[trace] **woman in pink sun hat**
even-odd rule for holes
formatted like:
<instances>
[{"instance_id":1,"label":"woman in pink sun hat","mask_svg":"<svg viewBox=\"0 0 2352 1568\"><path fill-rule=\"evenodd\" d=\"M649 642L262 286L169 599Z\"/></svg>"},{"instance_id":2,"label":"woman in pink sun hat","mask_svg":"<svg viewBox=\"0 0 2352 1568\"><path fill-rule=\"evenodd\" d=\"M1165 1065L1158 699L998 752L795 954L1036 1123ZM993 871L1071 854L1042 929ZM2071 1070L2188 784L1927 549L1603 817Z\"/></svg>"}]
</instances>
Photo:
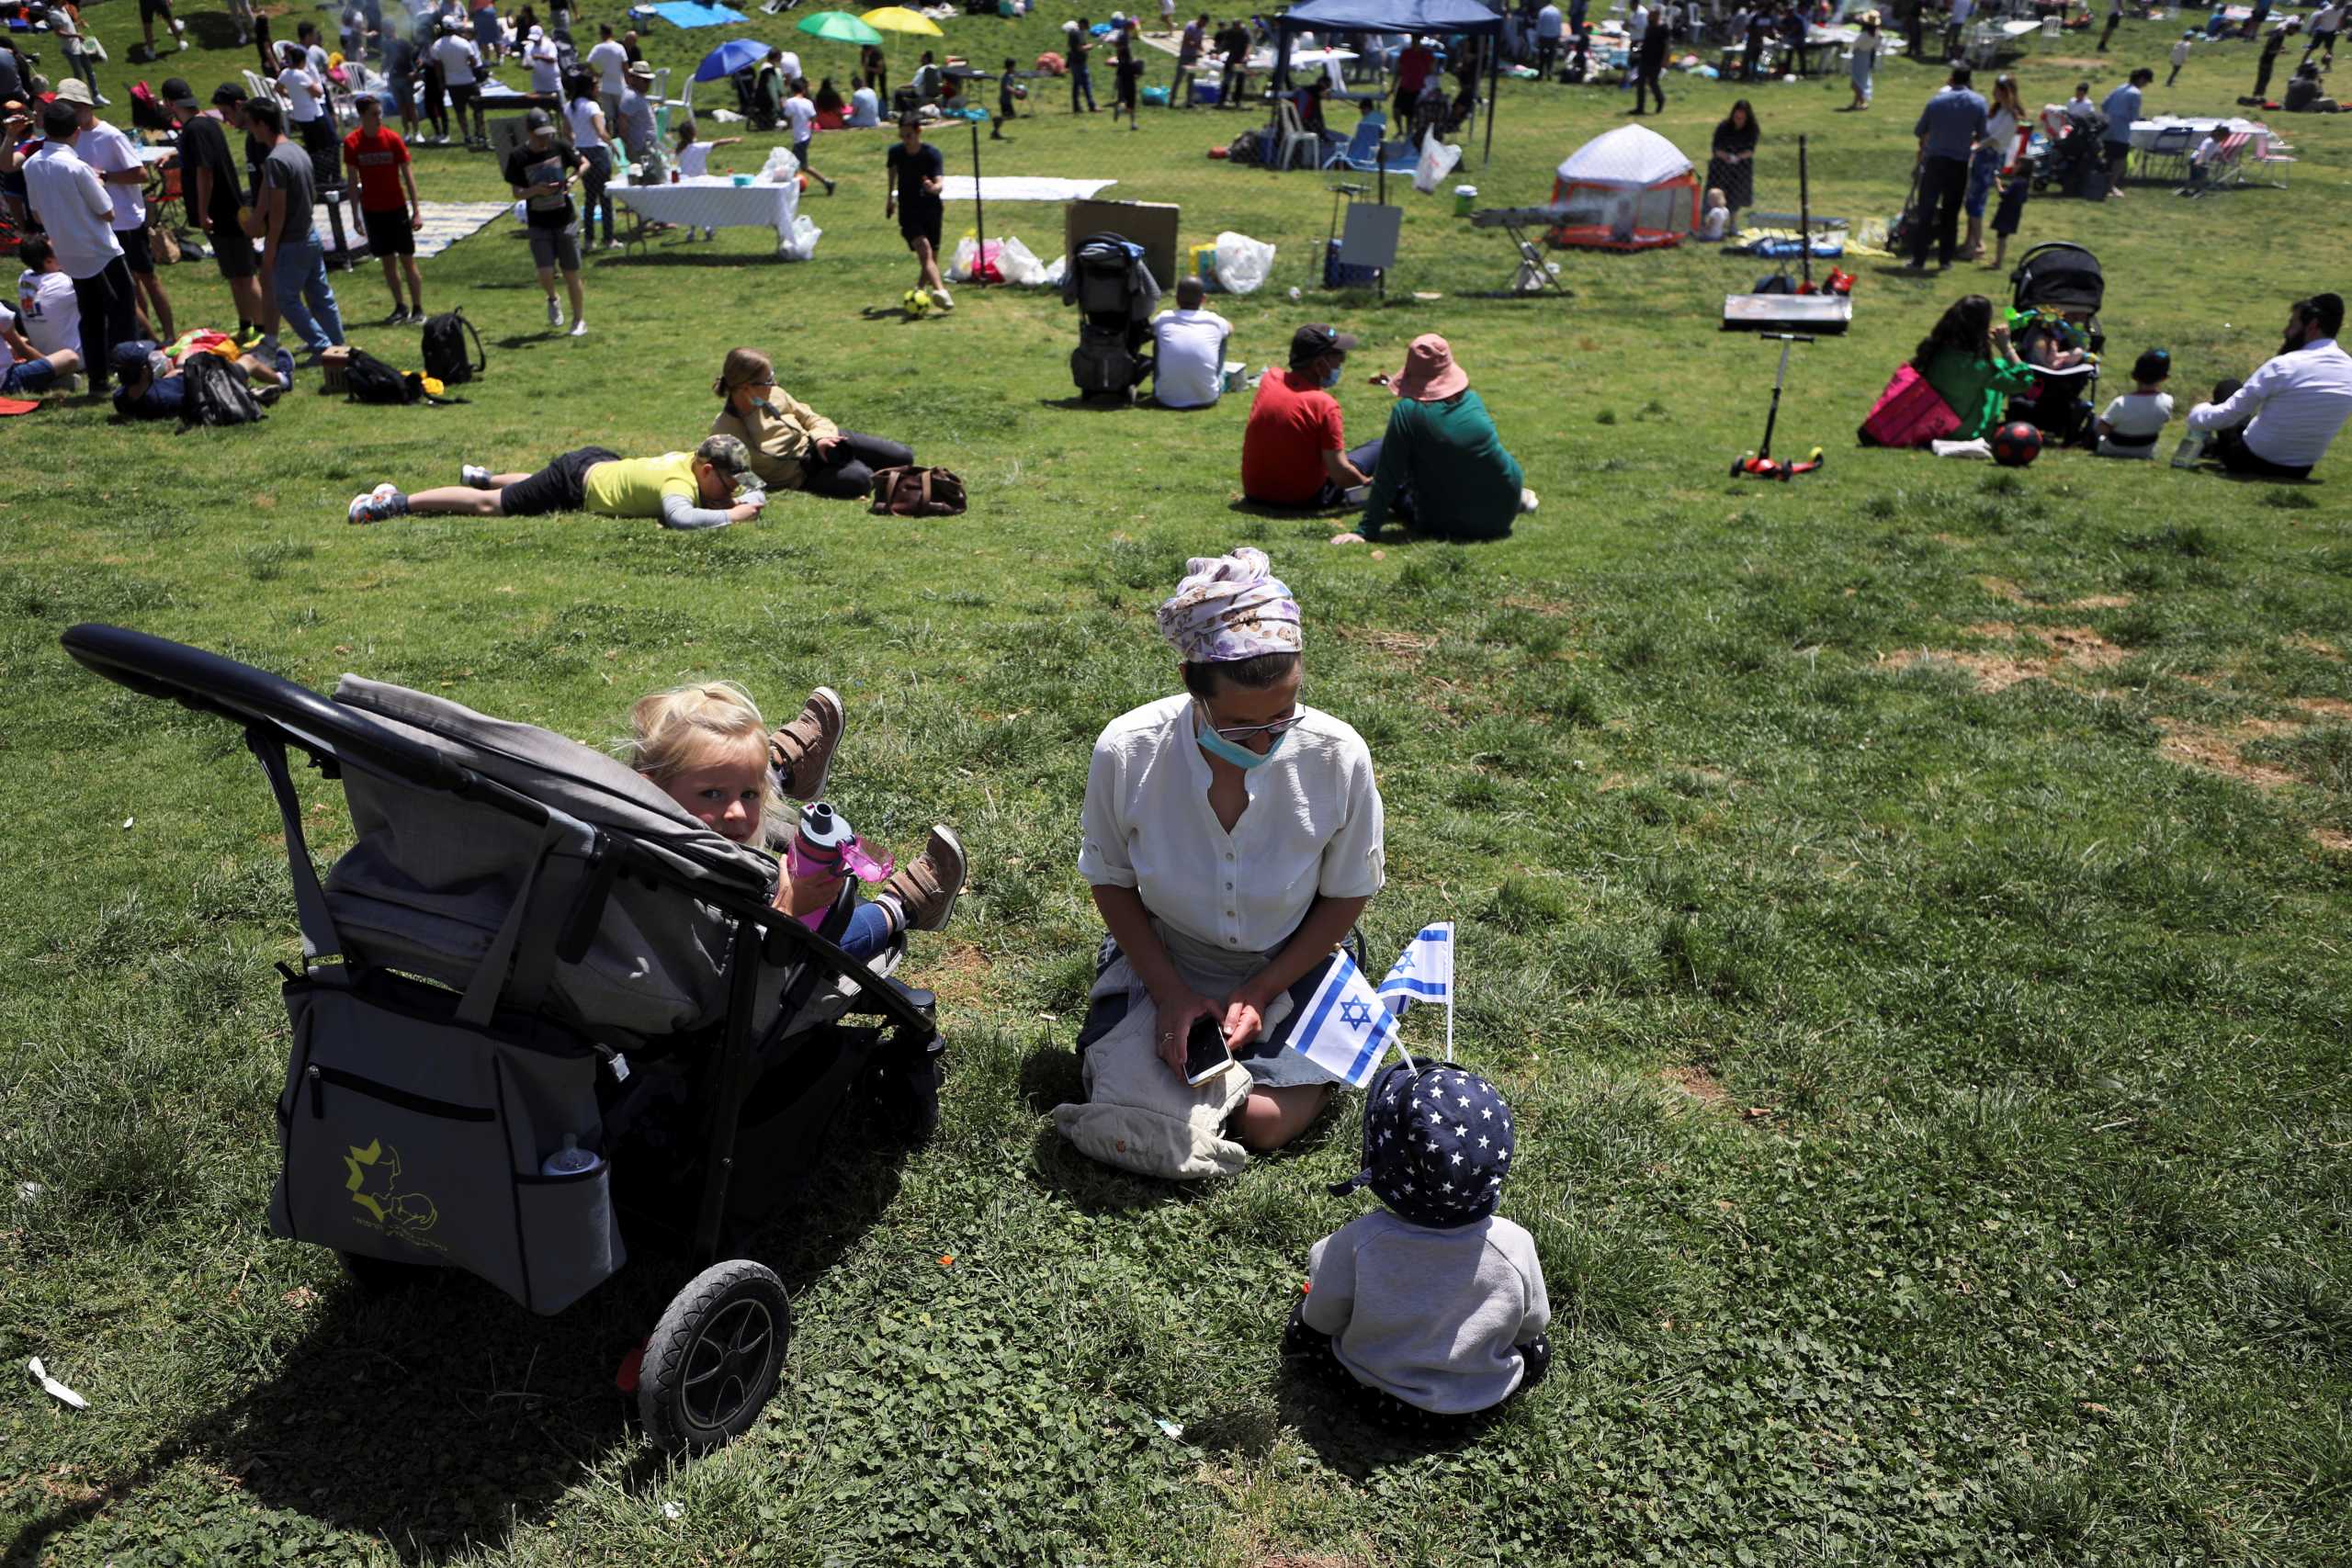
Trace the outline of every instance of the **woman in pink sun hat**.
<instances>
[{"instance_id":1,"label":"woman in pink sun hat","mask_svg":"<svg viewBox=\"0 0 2352 1568\"><path fill-rule=\"evenodd\" d=\"M1416 534L1456 539L1494 539L1510 535L1516 514L1535 509L1536 497L1522 487L1521 469L1504 446L1484 405L1442 336L1430 333L1412 341L1398 376L1375 378L1375 384L1387 384L1396 397L1366 499L1360 534L1370 537L1393 515Z\"/></svg>"}]
</instances>

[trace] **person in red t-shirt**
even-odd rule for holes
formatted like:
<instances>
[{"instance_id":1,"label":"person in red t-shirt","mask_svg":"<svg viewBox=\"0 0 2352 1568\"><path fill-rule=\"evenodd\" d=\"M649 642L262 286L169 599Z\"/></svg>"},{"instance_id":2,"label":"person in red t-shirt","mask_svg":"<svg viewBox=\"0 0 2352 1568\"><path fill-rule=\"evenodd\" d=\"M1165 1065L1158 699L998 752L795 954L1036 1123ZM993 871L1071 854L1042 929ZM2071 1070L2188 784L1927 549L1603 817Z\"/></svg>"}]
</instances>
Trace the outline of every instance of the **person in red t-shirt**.
<instances>
[{"instance_id":1,"label":"person in red t-shirt","mask_svg":"<svg viewBox=\"0 0 2352 1568\"><path fill-rule=\"evenodd\" d=\"M1345 446L1340 406L1328 389L1338 383L1347 355L1359 341L1327 325L1310 324L1294 333L1288 370L1270 371L1261 379L1245 428L1241 480L1246 499L1263 505L1305 510L1335 507L1346 498L1346 491L1368 484L1368 475L1377 464L1381 445L1377 439L1350 452Z\"/></svg>"},{"instance_id":2,"label":"person in red t-shirt","mask_svg":"<svg viewBox=\"0 0 2352 1568\"><path fill-rule=\"evenodd\" d=\"M1417 34L1412 37L1408 47L1399 52L1395 62L1396 92L1391 130L1396 137L1404 137L1412 126L1415 107L1426 84L1436 69L1436 58L1423 38Z\"/></svg>"},{"instance_id":3,"label":"person in red t-shirt","mask_svg":"<svg viewBox=\"0 0 2352 1568\"><path fill-rule=\"evenodd\" d=\"M421 278L415 259L415 229L422 220L408 148L401 135L381 124L381 99L370 93L357 96L360 127L344 139L344 160L357 186L360 209L370 251L380 260L394 306L385 324L422 323L426 318L422 303ZM402 275L406 282L406 302L402 294Z\"/></svg>"}]
</instances>

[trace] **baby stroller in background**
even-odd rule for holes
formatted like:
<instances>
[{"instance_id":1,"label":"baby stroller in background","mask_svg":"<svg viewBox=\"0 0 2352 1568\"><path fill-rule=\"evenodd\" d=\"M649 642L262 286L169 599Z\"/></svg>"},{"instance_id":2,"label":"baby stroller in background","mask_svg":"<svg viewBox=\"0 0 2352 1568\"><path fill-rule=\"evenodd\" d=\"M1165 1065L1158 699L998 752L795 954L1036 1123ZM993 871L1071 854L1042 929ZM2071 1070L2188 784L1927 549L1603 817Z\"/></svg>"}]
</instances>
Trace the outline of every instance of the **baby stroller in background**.
<instances>
[{"instance_id":1,"label":"baby stroller in background","mask_svg":"<svg viewBox=\"0 0 2352 1568\"><path fill-rule=\"evenodd\" d=\"M442 1267L473 1272L543 1315L561 1311L625 1263L617 1211L692 1242L702 1270L670 1303L642 1351L635 1390L648 1438L671 1451L710 1448L747 1430L776 1387L790 1327L789 1306L776 1274L746 1258L718 1261L734 1227L769 1212L858 1092L901 1134L920 1138L935 1124L940 1050L931 998L853 959L831 941L847 920L848 889L819 934L772 908L776 863L707 829L622 762L547 731L492 719L435 696L345 676L333 701L266 671L136 631L84 624L62 639L77 662L125 687L233 722L268 776L282 818L305 960L299 973L280 964L293 1043L277 1113L282 1168L269 1209L273 1234L334 1249L362 1286L415 1280ZM343 786L357 837L320 884L288 764L289 747Z\"/></svg>"},{"instance_id":2,"label":"baby stroller in background","mask_svg":"<svg viewBox=\"0 0 2352 1568\"><path fill-rule=\"evenodd\" d=\"M2070 116L2061 110L2044 110L2041 130L2031 144L2037 154L2030 184L2038 195L2054 185L2061 196L2076 198L2103 201L2108 194L2108 173L2102 140L2107 124L2105 115Z\"/></svg>"},{"instance_id":3,"label":"baby stroller in background","mask_svg":"<svg viewBox=\"0 0 2352 1568\"><path fill-rule=\"evenodd\" d=\"M1069 359L1077 389L1086 396L1123 396L1132 401L1141 382L1153 372L1152 356L1141 353L1161 290L1145 262L1143 248L1114 232L1088 234L1072 252L1064 277L1062 294L1065 304L1076 304L1080 311L1080 340Z\"/></svg>"},{"instance_id":4,"label":"baby stroller in background","mask_svg":"<svg viewBox=\"0 0 2352 1568\"><path fill-rule=\"evenodd\" d=\"M2098 318L2103 300L2103 274L2094 253L2077 243L2057 242L2037 244L2024 253L2012 273L2012 314L2029 316L2012 326L2013 347L2036 370L2034 391L2010 400L2009 419L2031 422L2054 442L2082 444L2093 439L2092 413L2104 338ZM2052 362L2079 354L2075 364L2061 367Z\"/></svg>"}]
</instances>

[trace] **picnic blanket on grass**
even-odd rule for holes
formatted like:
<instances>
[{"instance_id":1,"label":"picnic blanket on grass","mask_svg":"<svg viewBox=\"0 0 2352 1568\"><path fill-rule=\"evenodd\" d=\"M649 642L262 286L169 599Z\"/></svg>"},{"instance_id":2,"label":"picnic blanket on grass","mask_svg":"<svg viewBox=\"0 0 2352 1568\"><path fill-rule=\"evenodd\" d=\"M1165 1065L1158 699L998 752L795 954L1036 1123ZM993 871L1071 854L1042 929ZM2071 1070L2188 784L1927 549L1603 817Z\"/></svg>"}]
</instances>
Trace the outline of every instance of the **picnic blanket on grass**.
<instances>
[{"instance_id":1,"label":"picnic blanket on grass","mask_svg":"<svg viewBox=\"0 0 2352 1568\"><path fill-rule=\"evenodd\" d=\"M666 0L649 7L652 14L673 26L682 28L749 24L749 17L726 6L707 3L703 0Z\"/></svg>"},{"instance_id":2,"label":"picnic blanket on grass","mask_svg":"<svg viewBox=\"0 0 2352 1568\"><path fill-rule=\"evenodd\" d=\"M415 234L417 258L425 259L441 254L458 242L476 232L512 209L510 202L424 202L419 210L424 220ZM345 203L342 215L345 241L354 254L366 250L364 225L355 204ZM314 208L313 228L328 255L341 254L335 245L335 231L327 206L323 202Z\"/></svg>"},{"instance_id":3,"label":"picnic blanket on grass","mask_svg":"<svg viewBox=\"0 0 2352 1568\"><path fill-rule=\"evenodd\" d=\"M947 201L973 201L977 183L978 197L985 202L1059 202L1088 197L1118 182L1109 179L1069 179L1037 176L987 176L976 181L973 175L947 175L943 182L942 199Z\"/></svg>"}]
</instances>

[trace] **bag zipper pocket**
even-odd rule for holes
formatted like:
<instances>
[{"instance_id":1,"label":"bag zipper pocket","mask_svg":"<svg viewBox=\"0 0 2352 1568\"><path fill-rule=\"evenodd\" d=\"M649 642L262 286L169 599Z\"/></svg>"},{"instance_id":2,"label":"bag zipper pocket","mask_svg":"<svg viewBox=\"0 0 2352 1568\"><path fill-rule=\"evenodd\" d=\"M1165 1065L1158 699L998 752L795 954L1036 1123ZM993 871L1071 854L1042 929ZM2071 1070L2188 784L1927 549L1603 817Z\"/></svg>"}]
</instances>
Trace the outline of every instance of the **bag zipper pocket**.
<instances>
[{"instance_id":1,"label":"bag zipper pocket","mask_svg":"<svg viewBox=\"0 0 2352 1568\"><path fill-rule=\"evenodd\" d=\"M323 1086L330 1084L423 1115L460 1122L485 1122L496 1121L496 1112L489 1108L465 1106L409 1092L337 1069L311 1063L306 1069L312 1118L323 1117Z\"/></svg>"}]
</instances>

